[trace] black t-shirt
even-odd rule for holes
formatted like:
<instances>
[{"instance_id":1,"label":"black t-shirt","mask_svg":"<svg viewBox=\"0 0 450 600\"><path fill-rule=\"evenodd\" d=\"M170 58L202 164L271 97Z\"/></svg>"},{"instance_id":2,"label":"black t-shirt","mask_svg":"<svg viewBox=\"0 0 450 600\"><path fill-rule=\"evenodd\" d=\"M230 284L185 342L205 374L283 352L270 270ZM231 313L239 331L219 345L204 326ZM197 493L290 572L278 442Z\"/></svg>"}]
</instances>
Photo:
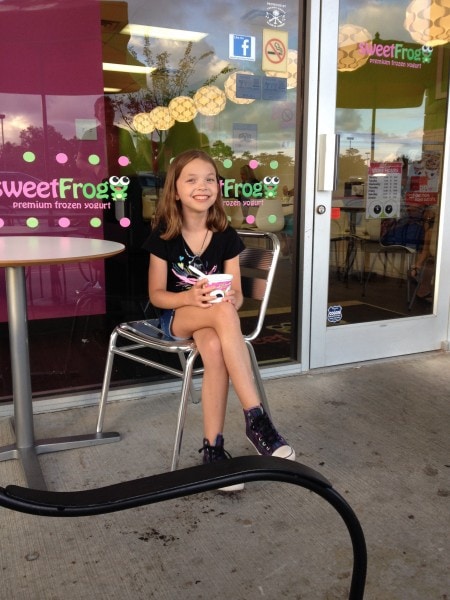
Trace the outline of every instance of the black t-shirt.
<instances>
[{"instance_id":1,"label":"black t-shirt","mask_svg":"<svg viewBox=\"0 0 450 600\"><path fill-rule=\"evenodd\" d=\"M198 277L189 270L189 265L193 265L205 274L223 273L224 267L224 262L237 256L245 247L237 232L229 225L224 232L213 232L210 243L200 256L193 253L181 234L170 240L163 240L160 236L163 231L159 228L154 230L144 243L143 248L168 263L167 291L179 292L191 287Z\"/></svg>"}]
</instances>

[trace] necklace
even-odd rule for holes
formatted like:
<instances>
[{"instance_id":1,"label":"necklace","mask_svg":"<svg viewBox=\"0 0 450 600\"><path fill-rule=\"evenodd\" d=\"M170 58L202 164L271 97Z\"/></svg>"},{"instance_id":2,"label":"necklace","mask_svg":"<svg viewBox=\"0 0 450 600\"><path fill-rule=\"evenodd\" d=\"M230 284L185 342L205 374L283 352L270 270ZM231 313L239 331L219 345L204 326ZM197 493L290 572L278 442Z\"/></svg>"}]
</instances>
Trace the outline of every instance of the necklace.
<instances>
[{"instance_id":1,"label":"necklace","mask_svg":"<svg viewBox=\"0 0 450 600\"><path fill-rule=\"evenodd\" d=\"M207 229L201 246L199 251L198 252L194 252L194 257L200 257L202 253L209 233L209 230ZM186 247L185 245L185 250L188 255L190 254L187 251Z\"/></svg>"},{"instance_id":2,"label":"necklace","mask_svg":"<svg viewBox=\"0 0 450 600\"><path fill-rule=\"evenodd\" d=\"M198 251L197 256L199 256L201 255L205 244L209 233L209 230L207 229L199 252Z\"/></svg>"},{"instance_id":3,"label":"necklace","mask_svg":"<svg viewBox=\"0 0 450 600\"><path fill-rule=\"evenodd\" d=\"M205 268L201 256L208 236L209 230L207 230L200 249L198 253L191 254L186 247L186 243L183 244L185 253L188 259L188 266L192 265L199 269L203 271Z\"/></svg>"}]
</instances>

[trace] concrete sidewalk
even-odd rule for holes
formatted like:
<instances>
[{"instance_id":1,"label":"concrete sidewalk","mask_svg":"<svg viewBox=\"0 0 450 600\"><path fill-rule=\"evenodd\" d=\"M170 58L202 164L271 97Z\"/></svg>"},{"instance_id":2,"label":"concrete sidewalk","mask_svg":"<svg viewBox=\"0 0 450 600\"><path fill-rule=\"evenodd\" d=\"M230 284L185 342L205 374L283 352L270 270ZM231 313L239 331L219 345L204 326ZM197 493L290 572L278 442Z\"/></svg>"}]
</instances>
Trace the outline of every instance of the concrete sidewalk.
<instances>
[{"instance_id":1,"label":"concrete sidewalk","mask_svg":"<svg viewBox=\"0 0 450 600\"><path fill-rule=\"evenodd\" d=\"M0 509L1 560L0 600L149 600L226 598L230 600L288 599L334 600L347 598L352 564L351 545L345 525L331 507L310 492L287 484L255 482L236 494L213 492L102 516L67 519L35 517ZM442 600L450 598L449 421L449 389L450 353L432 353L265 382L275 424L297 450L297 460L321 472L350 503L363 527L367 541L369 564L365 599L372 600ZM40 456L40 460L50 490L64 491L91 488L165 471L169 468L177 406L176 395L114 403L107 408L106 429L123 433L122 442ZM36 415L36 437L47 437L90 432L95 429L96 408L92 407ZM180 467L198 464L202 435L201 405L189 405ZM226 448L235 456L253 453L244 435L243 415L235 396L231 393L225 433ZM16 460L0 463L0 485L24 484L20 465ZM3 444L13 441L9 420L0 421L0 438Z\"/></svg>"}]
</instances>

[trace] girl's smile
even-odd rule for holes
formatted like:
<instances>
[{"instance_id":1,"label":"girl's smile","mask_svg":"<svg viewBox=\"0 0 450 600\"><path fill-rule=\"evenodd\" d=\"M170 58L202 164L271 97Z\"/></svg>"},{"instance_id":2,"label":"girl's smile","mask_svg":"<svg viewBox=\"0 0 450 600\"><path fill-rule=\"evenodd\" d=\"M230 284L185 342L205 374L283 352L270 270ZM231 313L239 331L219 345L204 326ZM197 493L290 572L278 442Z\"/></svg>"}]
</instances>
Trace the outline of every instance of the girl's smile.
<instances>
[{"instance_id":1,"label":"girl's smile","mask_svg":"<svg viewBox=\"0 0 450 600\"><path fill-rule=\"evenodd\" d=\"M217 198L219 187L215 172L209 163L200 159L194 159L183 168L177 181L176 187L179 199L184 206L195 208L196 206L191 204L193 200L197 206L199 202L202 206L202 210L206 209L213 205Z\"/></svg>"}]
</instances>

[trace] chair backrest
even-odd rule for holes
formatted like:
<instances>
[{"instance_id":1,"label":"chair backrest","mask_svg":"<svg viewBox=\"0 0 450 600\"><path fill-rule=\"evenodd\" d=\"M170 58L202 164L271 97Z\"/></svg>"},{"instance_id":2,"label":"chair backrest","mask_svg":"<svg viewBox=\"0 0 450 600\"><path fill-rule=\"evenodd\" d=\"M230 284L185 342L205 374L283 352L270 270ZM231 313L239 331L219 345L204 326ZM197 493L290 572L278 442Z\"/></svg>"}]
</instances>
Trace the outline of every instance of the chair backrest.
<instances>
[{"instance_id":1,"label":"chair backrest","mask_svg":"<svg viewBox=\"0 0 450 600\"><path fill-rule=\"evenodd\" d=\"M256 323L251 333L243 332L248 342L256 339L261 331L264 321L280 252L280 242L275 234L263 231L237 230L246 247L240 255L241 280L244 299L257 302L251 304L254 309L252 316L256 316Z\"/></svg>"},{"instance_id":2,"label":"chair backrest","mask_svg":"<svg viewBox=\"0 0 450 600\"><path fill-rule=\"evenodd\" d=\"M380 243L384 246L400 246L416 250L417 251L422 247L424 240L424 225L422 215L418 215L414 214L396 219L384 219L381 224L380 235Z\"/></svg>"}]
</instances>

